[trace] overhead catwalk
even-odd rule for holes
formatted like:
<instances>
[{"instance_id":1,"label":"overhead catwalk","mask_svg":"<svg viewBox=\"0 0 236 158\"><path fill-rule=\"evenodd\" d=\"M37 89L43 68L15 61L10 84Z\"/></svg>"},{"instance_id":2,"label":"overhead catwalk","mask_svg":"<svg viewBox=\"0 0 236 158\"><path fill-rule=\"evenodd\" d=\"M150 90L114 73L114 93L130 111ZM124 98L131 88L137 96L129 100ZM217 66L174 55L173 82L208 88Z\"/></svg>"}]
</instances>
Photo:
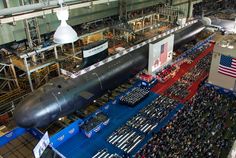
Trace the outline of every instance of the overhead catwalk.
<instances>
[{"instance_id":1,"label":"overhead catwalk","mask_svg":"<svg viewBox=\"0 0 236 158\"><path fill-rule=\"evenodd\" d=\"M145 45L137 49L101 66L74 79L66 79L62 76L53 79L49 82L37 90L30 94L17 106L15 110L14 115L17 125L23 127L27 128L32 127L42 127L47 125L61 117L65 116L77 110L79 110L85 107L90 103L101 96L108 91L112 90L132 77L137 73L146 68L148 63L148 45ZM201 31L205 28L203 24L200 21L194 24L193 24L186 28L175 33L175 41L174 43L175 47L178 47L189 41L195 35Z\"/></svg>"}]
</instances>

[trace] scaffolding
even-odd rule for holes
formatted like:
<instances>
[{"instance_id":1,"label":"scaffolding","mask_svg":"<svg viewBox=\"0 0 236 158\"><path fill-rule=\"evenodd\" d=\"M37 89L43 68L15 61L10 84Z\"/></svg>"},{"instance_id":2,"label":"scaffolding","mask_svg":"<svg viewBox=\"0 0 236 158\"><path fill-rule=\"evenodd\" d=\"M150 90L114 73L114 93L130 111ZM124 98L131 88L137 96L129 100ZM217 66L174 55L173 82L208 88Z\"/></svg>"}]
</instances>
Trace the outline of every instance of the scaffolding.
<instances>
[{"instance_id":1,"label":"scaffolding","mask_svg":"<svg viewBox=\"0 0 236 158\"><path fill-rule=\"evenodd\" d=\"M157 12L162 16L166 17L169 21L173 22L179 18L181 18L180 16L182 15L178 13L180 13L180 12L179 10L174 8L170 6L166 6L164 7L157 7Z\"/></svg>"},{"instance_id":2,"label":"scaffolding","mask_svg":"<svg viewBox=\"0 0 236 158\"><path fill-rule=\"evenodd\" d=\"M57 47L60 45L53 45L44 48L27 53L18 54L18 56L14 56L12 59L14 66L26 73L30 87L31 91L34 91L34 89L39 87L43 81L47 82L50 72L54 71L58 71L57 72L59 76L60 72L58 60Z\"/></svg>"},{"instance_id":3,"label":"scaffolding","mask_svg":"<svg viewBox=\"0 0 236 158\"><path fill-rule=\"evenodd\" d=\"M11 105L5 105L5 103L8 103L12 101L12 98L22 95L22 91L19 85L18 80L16 74L15 68L10 57L10 53L5 49L1 49L0 52L0 124L3 123L7 123L9 115L7 113L13 109L13 106Z\"/></svg>"},{"instance_id":4,"label":"scaffolding","mask_svg":"<svg viewBox=\"0 0 236 158\"><path fill-rule=\"evenodd\" d=\"M5 96L9 94L9 92L14 91L19 91L20 89L16 74L16 72L8 51L4 49L1 49L0 52L0 54L2 58L0 61L0 97L0 103L4 101L5 100L1 98L3 96Z\"/></svg>"},{"instance_id":5,"label":"scaffolding","mask_svg":"<svg viewBox=\"0 0 236 158\"><path fill-rule=\"evenodd\" d=\"M38 24L38 22L37 18L30 18L32 19L28 19L24 20L25 28L26 35L28 42L28 46L32 49L40 44L41 44L42 40L41 42L40 30Z\"/></svg>"}]
</instances>

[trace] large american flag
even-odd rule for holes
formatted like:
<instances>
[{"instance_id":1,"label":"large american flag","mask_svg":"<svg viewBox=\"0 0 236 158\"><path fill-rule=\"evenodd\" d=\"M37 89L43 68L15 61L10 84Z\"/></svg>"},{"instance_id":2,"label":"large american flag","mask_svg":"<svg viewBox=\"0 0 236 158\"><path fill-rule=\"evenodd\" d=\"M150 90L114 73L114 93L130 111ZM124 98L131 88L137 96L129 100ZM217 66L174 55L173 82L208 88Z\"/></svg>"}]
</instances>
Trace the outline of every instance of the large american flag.
<instances>
[{"instance_id":1,"label":"large american flag","mask_svg":"<svg viewBox=\"0 0 236 158\"><path fill-rule=\"evenodd\" d=\"M160 60L161 64L163 64L167 61L168 49L168 43L164 43L166 44L161 45L161 51Z\"/></svg>"},{"instance_id":2,"label":"large american flag","mask_svg":"<svg viewBox=\"0 0 236 158\"><path fill-rule=\"evenodd\" d=\"M236 58L231 57L229 56L221 55L220 62L218 70L219 73L235 78L236 78Z\"/></svg>"}]
</instances>

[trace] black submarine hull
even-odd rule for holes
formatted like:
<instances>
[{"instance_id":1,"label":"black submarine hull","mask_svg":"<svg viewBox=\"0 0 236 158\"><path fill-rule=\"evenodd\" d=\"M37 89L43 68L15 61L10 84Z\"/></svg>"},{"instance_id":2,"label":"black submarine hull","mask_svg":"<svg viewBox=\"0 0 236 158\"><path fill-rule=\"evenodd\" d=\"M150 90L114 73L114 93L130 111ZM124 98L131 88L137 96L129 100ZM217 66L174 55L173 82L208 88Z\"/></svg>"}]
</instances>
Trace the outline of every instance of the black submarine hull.
<instances>
[{"instance_id":1,"label":"black submarine hull","mask_svg":"<svg viewBox=\"0 0 236 158\"><path fill-rule=\"evenodd\" d=\"M48 83L38 89L26 97L16 108L14 112L14 117L16 122L18 126L26 128L35 127L42 127L47 125L61 117L65 116L88 105L90 103L101 96L106 92L115 88L129 79L140 71L146 68L148 63L148 52L149 48L148 45L144 45L144 46L103 65L74 79L66 79L62 76L53 79ZM204 29L203 23L199 22L188 27L184 30L175 33L175 46L179 46L183 44L186 40L195 35Z\"/></svg>"}]
</instances>

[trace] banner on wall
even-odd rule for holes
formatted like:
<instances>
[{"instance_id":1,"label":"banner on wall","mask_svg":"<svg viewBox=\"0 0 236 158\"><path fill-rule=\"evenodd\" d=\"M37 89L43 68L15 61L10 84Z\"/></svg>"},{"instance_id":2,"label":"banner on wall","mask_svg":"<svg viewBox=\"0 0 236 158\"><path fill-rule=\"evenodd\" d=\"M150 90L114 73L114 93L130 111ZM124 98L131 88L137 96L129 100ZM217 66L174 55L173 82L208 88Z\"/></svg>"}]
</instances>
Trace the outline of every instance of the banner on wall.
<instances>
[{"instance_id":1,"label":"banner on wall","mask_svg":"<svg viewBox=\"0 0 236 158\"><path fill-rule=\"evenodd\" d=\"M106 42L100 45L90 49L83 50L83 57L86 58L93 56L108 49L108 43L106 40Z\"/></svg>"},{"instance_id":2,"label":"banner on wall","mask_svg":"<svg viewBox=\"0 0 236 158\"><path fill-rule=\"evenodd\" d=\"M170 62L172 61L173 52L174 42L174 35L171 35L163 39L159 39L156 41L150 43L149 46L149 56L148 69L148 73L150 74L154 73Z\"/></svg>"}]
</instances>

